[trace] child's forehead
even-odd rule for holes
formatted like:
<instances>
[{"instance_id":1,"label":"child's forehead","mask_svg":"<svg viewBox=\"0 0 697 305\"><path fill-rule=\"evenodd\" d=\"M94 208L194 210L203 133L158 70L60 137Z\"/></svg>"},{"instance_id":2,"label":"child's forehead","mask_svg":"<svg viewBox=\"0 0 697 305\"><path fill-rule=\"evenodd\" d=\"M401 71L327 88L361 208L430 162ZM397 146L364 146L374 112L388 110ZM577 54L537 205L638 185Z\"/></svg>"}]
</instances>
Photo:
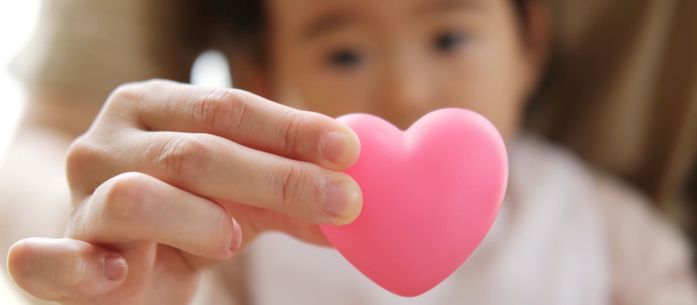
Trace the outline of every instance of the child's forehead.
<instances>
[{"instance_id":1,"label":"child's forehead","mask_svg":"<svg viewBox=\"0 0 697 305\"><path fill-rule=\"evenodd\" d=\"M296 0L292 1L278 0L268 0L267 8L271 10L271 20L278 25L301 32L302 37L312 37L326 30L346 25L362 23L376 23L371 21L384 21L388 19L412 20L434 16L449 12L456 11L474 12L486 10L490 7L495 7L494 2L500 2L509 0L383 0L379 1L369 0Z\"/></svg>"},{"instance_id":2,"label":"child's forehead","mask_svg":"<svg viewBox=\"0 0 697 305\"><path fill-rule=\"evenodd\" d=\"M445 12L453 10L463 10L474 11L483 9L487 7L492 3L509 0L383 0L379 1L369 0L334 0L330 1L320 0L295 0L291 1L277 0L266 0L267 8L271 8L273 15L284 16L293 16L299 19L309 19L318 17L318 15L340 18L353 17L359 17L363 15L379 13L389 13L416 16Z\"/></svg>"}]
</instances>

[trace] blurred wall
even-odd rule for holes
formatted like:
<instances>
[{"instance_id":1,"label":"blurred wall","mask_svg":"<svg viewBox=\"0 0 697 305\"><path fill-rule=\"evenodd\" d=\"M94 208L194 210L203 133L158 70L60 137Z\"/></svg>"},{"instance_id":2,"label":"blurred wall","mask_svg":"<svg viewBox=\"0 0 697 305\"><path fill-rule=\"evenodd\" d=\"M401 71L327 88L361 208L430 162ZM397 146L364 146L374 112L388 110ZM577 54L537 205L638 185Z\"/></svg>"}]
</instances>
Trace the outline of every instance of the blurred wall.
<instances>
[{"instance_id":1,"label":"blurred wall","mask_svg":"<svg viewBox=\"0 0 697 305\"><path fill-rule=\"evenodd\" d=\"M531 126L554 140L569 146L594 165L617 174L641 189L657 203L659 208L695 232L697 221L695 217L695 178L690 181L689 176L695 176L697 151L697 38L697 1L691 0L548 0L553 14L554 45L550 60L549 73L541 88L539 99L533 105Z\"/></svg>"}]
</instances>

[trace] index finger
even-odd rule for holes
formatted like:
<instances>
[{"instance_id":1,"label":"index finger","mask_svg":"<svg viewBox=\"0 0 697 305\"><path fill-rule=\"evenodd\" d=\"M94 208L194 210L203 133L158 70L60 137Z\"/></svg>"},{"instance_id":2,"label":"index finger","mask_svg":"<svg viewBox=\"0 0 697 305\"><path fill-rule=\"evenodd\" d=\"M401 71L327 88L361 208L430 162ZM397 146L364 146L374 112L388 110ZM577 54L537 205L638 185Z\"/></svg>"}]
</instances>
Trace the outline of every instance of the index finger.
<instances>
[{"instance_id":1,"label":"index finger","mask_svg":"<svg viewBox=\"0 0 697 305\"><path fill-rule=\"evenodd\" d=\"M356 162L360 149L358 137L349 127L325 115L296 109L279 104L245 91L226 88L215 88L196 86L167 81L158 80L124 86L114 92L108 103L121 112L135 107L120 107L120 105L138 103L137 111L135 118L144 130L163 131L198 132L214 134L228 139L242 145L293 159L311 162L330 169L341 170L349 167Z\"/></svg>"}]
</instances>

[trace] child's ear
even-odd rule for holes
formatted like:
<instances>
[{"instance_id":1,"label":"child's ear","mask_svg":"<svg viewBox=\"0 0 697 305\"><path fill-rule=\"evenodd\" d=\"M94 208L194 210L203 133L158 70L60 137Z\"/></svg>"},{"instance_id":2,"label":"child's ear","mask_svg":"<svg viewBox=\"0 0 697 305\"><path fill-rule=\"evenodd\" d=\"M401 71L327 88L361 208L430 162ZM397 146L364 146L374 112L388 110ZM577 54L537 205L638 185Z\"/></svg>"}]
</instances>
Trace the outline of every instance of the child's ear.
<instances>
[{"instance_id":1,"label":"child's ear","mask_svg":"<svg viewBox=\"0 0 697 305\"><path fill-rule=\"evenodd\" d=\"M529 0L526 4L525 9L523 42L525 46L525 50L528 63L528 78L530 81L528 87L530 91L535 90L536 86L546 67L551 41L551 18L548 6L544 0Z\"/></svg>"}]
</instances>

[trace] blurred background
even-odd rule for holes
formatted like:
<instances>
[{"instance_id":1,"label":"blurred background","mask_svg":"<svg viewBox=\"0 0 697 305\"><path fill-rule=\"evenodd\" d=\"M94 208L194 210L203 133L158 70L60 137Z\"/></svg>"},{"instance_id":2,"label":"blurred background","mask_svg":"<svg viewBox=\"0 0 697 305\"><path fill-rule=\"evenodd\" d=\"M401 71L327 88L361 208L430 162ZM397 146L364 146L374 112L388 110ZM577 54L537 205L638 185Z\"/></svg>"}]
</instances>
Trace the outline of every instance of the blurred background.
<instances>
[{"instance_id":1,"label":"blurred background","mask_svg":"<svg viewBox=\"0 0 697 305\"><path fill-rule=\"evenodd\" d=\"M4 157L8 143L14 131L23 107L23 94L18 80L11 76L8 66L11 60L21 49L28 41L35 26L39 11L40 0L27 0L25 1L6 1L0 2L0 38L2 47L0 47L0 88L2 103L0 103L0 156Z\"/></svg>"},{"instance_id":2,"label":"blurred background","mask_svg":"<svg viewBox=\"0 0 697 305\"><path fill-rule=\"evenodd\" d=\"M7 66L11 60L27 42L34 28L39 11L40 0L25 0L23 1L4 1L0 2L0 46L0 99L3 99L0 103L0 158L4 158L9 143L18 123L24 104L24 98L19 81L12 77ZM3 275L0 279L0 302L11 305L20 303L20 299L15 290L14 285L8 282L8 278Z\"/></svg>"},{"instance_id":3,"label":"blurred background","mask_svg":"<svg viewBox=\"0 0 697 305\"><path fill-rule=\"evenodd\" d=\"M9 143L15 131L24 107L24 93L20 82L10 69L10 63L28 43L35 28L40 11L41 0L25 0L21 1L4 1L0 3L0 37L1 41L0 54L0 92L2 100L0 104L0 160L4 157ZM227 69L221 68L227 66L224 56L219 52L212 50L200 54L192 70L192 83L216 86L231 86L231 77Z\"/></svg>"},{"instance_id":4,"label":"blurred background","mask_svg":"<svg viewBox=\"0 0 697 305\"><path fill-rule=\"evenodd\" d=\"M697 23L697 1L681 0L651 1L614 0L610 1L596 0L582 1L550 0L554 35L548 72L533 107L538 107L530 120L532 129L572 149L592 165L615 174L639 189L651 199L658 210L667 215L687 232L694 248L697 243L697 125Z\"/></svg>"}]
</instances>

